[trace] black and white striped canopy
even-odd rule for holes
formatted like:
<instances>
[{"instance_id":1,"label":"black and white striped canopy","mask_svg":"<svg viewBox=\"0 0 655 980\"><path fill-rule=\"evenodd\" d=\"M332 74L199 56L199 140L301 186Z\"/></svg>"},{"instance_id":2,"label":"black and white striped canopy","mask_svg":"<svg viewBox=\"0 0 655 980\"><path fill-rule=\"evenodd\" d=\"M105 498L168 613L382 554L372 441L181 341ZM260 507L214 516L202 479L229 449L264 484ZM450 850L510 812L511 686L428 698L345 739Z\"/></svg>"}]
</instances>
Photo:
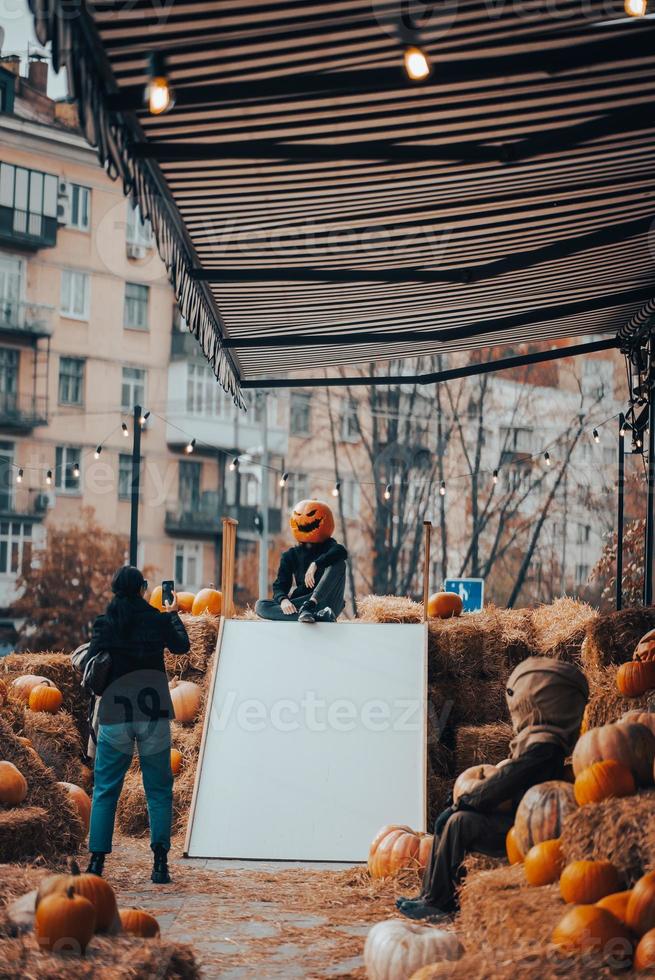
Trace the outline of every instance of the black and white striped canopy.
<instances>
[{"instance_id":1,"label":"black and white striped canopy","mask_svg":"<svg viewBox=\"0 0 655 980\"><path fill-rule=\"evenodd\" d=\"M453 0L407 9L407 0L256 0L242 5L214 0L98 0L70 18L63 0L31 0L39 38L53 41L55 60L67 64L87 131L112 171L120 175L151 217L183 311L227 389L300 370L318 377L327 366L600 334L615 335L637 321L654 294L655 234L652 229L655 162L655 19L625 17L622 0L523 0ZM142 101L151 51L165 54L177 102L164 116L149 116ZM402 70L403 45L418 40L430 56L434 72L426 83L410 84Z\"/></svg>"}]
</instances>

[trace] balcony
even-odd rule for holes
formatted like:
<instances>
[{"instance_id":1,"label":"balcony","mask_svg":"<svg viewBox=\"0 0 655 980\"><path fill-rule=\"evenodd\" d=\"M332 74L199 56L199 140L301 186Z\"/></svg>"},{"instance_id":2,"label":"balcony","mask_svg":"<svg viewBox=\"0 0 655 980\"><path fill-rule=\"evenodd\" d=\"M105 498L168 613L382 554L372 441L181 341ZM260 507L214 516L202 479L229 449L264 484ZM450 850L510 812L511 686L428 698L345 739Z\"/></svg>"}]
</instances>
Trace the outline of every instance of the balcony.
<instances>
[{"instance_id":1,"label":"balcony","mask_svg":"<svg viewBox=\"0 0 655 980\"><path fill-rule=\"evenodd\" d=\"M41 522L45 517L48 511L54 504L54 493L31 488L12 487L0 487L0 522L26 522L30 524ZM19 528L13 527L13 533L18 533Z\"/></svg>"},{"instance_id":2,"label":"balcony","mask_svg":"<svg viewBox=\"0 0 655 980\"><path fill-rule=\"evenodd\" d=\"M20 433L30 432L34 427L48 424L47 409L47 402L45 397L30 395L19 395L8 392L0 392L0 429Z\"/></svg>"},{"instance_id":3,"label":"balcony","mask_svg":"<svg viewBox=\"0 0 655 980\"><path fill-rule=\"evenodd\" d=\"M256 517L260 510L255 506L247 505L221 505L218 493L214 492L202 493L197 506L183 506L173 510L167 510L165 518L165 532L171 535L204 536L215 536L221 533L221 518L230 517L239 521L239 531L258 533ZM279 508L269 508L269 534L278 534L281 528L281 512Z\"/></svg>"},{"instance_id":4,"label":"balcony","mask_svg":"<svg viewBox=\"0 0 655 980\"><path fill-rule=\"evenodd\" d=\"M40 338L49 336L52 332L52 321L53 307L35 303L14 301L4 298L0 298L0 332L5 335L11 335L15 338L23 338L34 341Z\"/></svg>"},{"instance_id":5,"label":"balcony","mask_svg":"<svg viewBox=\"0 0 655 980\"><path fill-rule=\"evenodd\" d=\"M7 163L0 162L0 240L11 245L31 249L37 249L55 246L57 237L58 178L54 175Z\"/></svg>"}]
</instances>

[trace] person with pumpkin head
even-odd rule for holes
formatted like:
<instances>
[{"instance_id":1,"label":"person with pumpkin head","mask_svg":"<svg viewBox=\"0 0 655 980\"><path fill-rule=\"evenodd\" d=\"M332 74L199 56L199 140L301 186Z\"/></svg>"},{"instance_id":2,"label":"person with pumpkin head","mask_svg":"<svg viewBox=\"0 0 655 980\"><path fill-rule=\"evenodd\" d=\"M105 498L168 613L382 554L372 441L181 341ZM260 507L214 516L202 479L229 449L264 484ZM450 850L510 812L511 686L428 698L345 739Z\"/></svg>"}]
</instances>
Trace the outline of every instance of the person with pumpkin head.
<instances>
[{"instance_id":1,"label":"person with pumpkin head","mask_svg":"<svg viewBox=\"0 0 655 980\"><path fill-rule=\"evenodd\" d=\"M260 599L256 605L256 614L264 619L278 621L297 621L301 623L335 622L345 605L344 595L345 591L347 550L332 537L334 529L334 517L328 505L319 500L303 500L294 507L290 517L290 528L298 544L282 553L276 578L273 584L273 599Z\"/></svg>"},{"instance_id":2,"label":"person with pumpkin head","mask_svg":"<svg viewBox=\"0 0 655 980\"><path fill-rule=\"evenodd\" d=\"M584 674L573 664L544 657L530 657L517 666L507 681L506 697L515 737L511 740L509 757L498 765L497 769L440 814L436 821L432 849L424 876L422 891L416 898L399 898L396 904L401 913L412 919L439 920L456 911L456 890L461 863L467 853L476 852L494 856L503 856L506 835L514 822L514 813L525 792L533 786L551 780L563 780L565 759L571 752L578 738L589 691Z\"/></svg>"}]
</instances>

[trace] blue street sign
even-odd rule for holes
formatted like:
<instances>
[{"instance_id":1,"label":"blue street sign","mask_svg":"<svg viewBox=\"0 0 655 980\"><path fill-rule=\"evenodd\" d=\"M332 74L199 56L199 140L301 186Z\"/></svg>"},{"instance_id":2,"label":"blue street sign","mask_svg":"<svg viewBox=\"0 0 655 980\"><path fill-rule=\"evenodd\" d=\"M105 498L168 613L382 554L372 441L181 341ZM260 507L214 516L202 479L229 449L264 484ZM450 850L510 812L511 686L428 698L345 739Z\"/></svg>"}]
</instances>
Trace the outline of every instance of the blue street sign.
<instances>
[{"instance_id":1,"label":"blue street sign","mask_svg":"<svg viewBox=\"0 0 655 980\"><path fill-rule=\"evenodd\" d=\"M463 604L463 610L466 612L475 612L483 610L484 598L484 579L478 578L464 578L460 579L446 579L444 585L445 591L454 592L461 596Z\"/></svg>"}]
</instances>

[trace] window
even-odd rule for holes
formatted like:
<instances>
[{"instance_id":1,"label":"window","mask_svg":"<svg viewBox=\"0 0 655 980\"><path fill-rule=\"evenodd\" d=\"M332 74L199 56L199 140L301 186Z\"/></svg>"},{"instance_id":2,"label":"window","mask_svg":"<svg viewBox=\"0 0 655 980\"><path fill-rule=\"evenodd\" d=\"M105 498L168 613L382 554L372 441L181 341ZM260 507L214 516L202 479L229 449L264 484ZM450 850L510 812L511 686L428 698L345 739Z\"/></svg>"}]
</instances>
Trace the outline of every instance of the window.
<instances>
[{"instance_id":1,"label":"window","mask_svg":"<svg viewBox=\"0 0 655 980\"><path fill-rule=\"evenodd\" d=\"M500 431L500 444L502 452L511 453L531 453L533 445L533 430L529 428L511 427L513 428L502 427Z\"/></svg>"},{"instance_id":2,"label":"window","mask_svg":"<svg viewBox=\"0 0 655 980\"><path fill-rule=\"evenodd\" d=\"M308 479L307 474L291 473L286 485L287 497L288 503L292 506L301 500L308 498Z\"/></svg>"},{"instance_id":3,"label":"window","mask_svg":"<svg viewBox=\"0 0 655 980\"><path fill-rule=\"evenodd\" d=\"M143 222L138 204L134 205L132 202L128 202L128 209L126 233L126 244L140 246L147 248L153 247L154 243L154 238L150 221Z\"/></svg>"},{"instance_id":4,"label":"window","mask_svg":"<svg viewBox=\"0 0 655 980\"><path fill-rule=\"evenodd\" d=\"M16 237L41 240L53 245L56 240L58 181L56 176L37 171L2 163L0 167L0 220L3 230L13 232Z\"/></svg>"},{"instance_id":5,"label":"window","mask_svg":"<svg viewBox=\"0 0 655 980\"><path fill-rule=\"evenodd\" d=\"M10 414L16 411L18 404L19 351L17 349L0 347L0 412Z\"/></svg>"},{"instance_id":6,"label":"window","mask_svg":"<svg viewBox=\"0 0 655 980\"><path fill-rule=\"evenodd\" d=\"M201 543L181 542L176 544L175 551L175 585L177 590L200 586L202 580L202 547Z\"/></svg>"},{"instance_id":7,"label":"window","mask_svg":"<svg viewBox=\"0 0 655 980\"><path fill-rule=\"evenodd\" d=\"M88 231L90 227L90 210L91 190L87 187L75 184L70 184L70 195L71 199L70 216L66 227L84 231Z\"/></svg>"},{"instance_id":8,"label":"window","mask_svg":"<svg viewBox=\"0 0 655 980\"><path fill-rule=\"evenodd\" d=\"M290 433L293 435L310 435L310 413L311 395L304 393L292 392L290 398Z\"/></svg>"},{"instance_id":9,"label":"window","mask_svg":"<svg viewBox=\"0 0 655 980\"><path fill-rule=\"evenodd\" d=\"M23 266L22 259L2 253L0 257L0 323L11 326L20 322L20 305L22 297L22 278Z\"/></svg>"},{"instance_id":10,"label":"window","mask_svg":"<svg viewBox=\"0 0 655 980\"><path fill-rule=\"evenodd\" d=\"M89 296L90 288L89 277L87 273L74 270L63 270L61 282L61 302L60 311L62 315L71 318L83 320L89 320Z\"/></svg>"},{"instance_id":11,"label":"window","mask_svg":"<svg viewBox=\"0 0 655 980\"><path fill-rule=\"evenodd\" d=\"M350 400L345 403L344 411L341 416L341 441L346 442L355 442L359 440L359 436L358 417L357 413L358 407L356 401Z\"/></svg>"},{"instance_id":12,"label":"window","mask_svg":"<svg viewBox=\"0 0 655 980\"><path fill-rule=\"evenodd\" d=\"M32 522L1 520L0 525L0 575L14 575L19 573L29 566L31 560L32 540Z\"/></svg>"},{"instance_id":13,"label":"window","mask_svg":"<svg viewBox=\"0 0 655 980\"><path fill-rule=\"evenodd\" d=\"M581 586L586 584L588 580L590 572L589 564L580 563L582 564L576 564L575 569L575 582L576 586Z\"/></svg>"},{"instance_id":14,"label":"window","mask_svg":"<svg viewBox=\"0 0 655 980\"><path fill-rule=\"evenodd\" d=\"M146 330L148 329L148 303L149 287L144 285L132 283L126 283L125 294L124 319L124 328Z\"/></svg>"},{"instance_id":15,"label":"window","mask_svg":"<svg viewBox=\"0 0 655 980\"><path fill-rule=\"evenodd\" d=\"M61 357L59 364L59 403L63 405L82 405L84 398L84 360L79 358Z\"/></svg>"},{"instance_id":16,"label":"window","mask_svg":"<svg viewBox=\"0 0 655 980\"><path fill-rule=\"evenodd\" d=\"M360 488L358 484L349 480L342 482L340 490L342 501L343 513L345 518L354 519L359 515L360 501Z\"/></svg>"},{"instance_id":17,"label":"window","mask_svg":"<svg viewBox=\"0 0 655 980\"><path fill-rule=\"evenodd\" d=\"M80 476L75 474L75 466L80 466L81 452L80 447L60 446L56 446L55 473L55 487L59 492L80 493Z\"/></svg>"},{"instance_id":18,"label":"window","mask_svg":"<svg viewBox=\"0 0 655 980\"><path fill-rule=\"evenodd\" d=\"M228 419L232 417L233 406L229 397L220 387L209 365L205 364L188 363L187 368L187 382L186 405L187 412L191 414L219 418Z\"/></svg>"},{"instance_id":19,"label":"window","mask_svg":"<svg viewBox=\"0 0 655 980\"><path fill-rule=\"evenodd\" d=\"M121 453L119 456L118 479L118 495L119 499L129 499L131 496L132 480L132 458L131 454L125 454Z\"/></svg>"},{"instance_id":20,"label":"window","mask_svg":"<svg viewBox=\"0 0 655 980\"><path fill-rule=\"evenodd\" d=\"M589 542L591 533L591 529L590 525L577 524L577 530L576 539L578 544L585 544Z\"/></svg>"},{"instance_id":21,"label":"window","mask_svg":"<svg viewBox=\"0 0 655 980\"><path fill-rule=\"evenodd\" d=\"M131 367L123 367L122 372L121 403L122 412L132 412L136 404L144 407L146 398L146 370L141 368Z\"/></svg>"},{"instance_id":22,"label":"window","mask_svg":"<svg viewBox=\"0 0 655 980\"><path fill-rule=\"evenodd\" d=\"M182 460L179 465L179 499L180 507L183 512L191 513L197 510L200 504L200 491L202 467L202 463Z\"/></svg>"}]
</instances>

